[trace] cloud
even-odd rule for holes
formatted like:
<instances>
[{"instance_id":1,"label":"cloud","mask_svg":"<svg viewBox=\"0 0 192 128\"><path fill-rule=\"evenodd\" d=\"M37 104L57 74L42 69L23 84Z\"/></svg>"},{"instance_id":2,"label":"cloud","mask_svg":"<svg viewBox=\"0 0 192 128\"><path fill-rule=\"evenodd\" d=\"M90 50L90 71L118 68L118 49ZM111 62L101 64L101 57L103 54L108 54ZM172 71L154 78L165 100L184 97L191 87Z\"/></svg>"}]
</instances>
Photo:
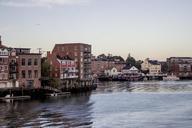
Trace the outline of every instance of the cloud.
<instances>
[{"instance_id":1,"label":"cloud","mask_svg":"<svg viewBox=\"0 0 192 128\"><path fill-rule=\"evenodd\" d=\"M90 0L0 0L0 5L3 6L18 7L39 7L44 6L48 7L57 6L69 5L78 4L86 4L90 2Z\"/></svg>"}]
</instances>

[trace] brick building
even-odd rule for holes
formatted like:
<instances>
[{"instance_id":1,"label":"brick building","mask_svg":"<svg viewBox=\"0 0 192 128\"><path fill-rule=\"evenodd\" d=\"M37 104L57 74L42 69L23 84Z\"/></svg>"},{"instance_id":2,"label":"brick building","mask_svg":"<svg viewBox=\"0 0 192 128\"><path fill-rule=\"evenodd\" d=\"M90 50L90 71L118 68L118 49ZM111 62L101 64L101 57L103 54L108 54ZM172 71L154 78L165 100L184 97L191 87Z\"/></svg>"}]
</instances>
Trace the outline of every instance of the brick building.
<instances>
[{"instance_id":1,"label":"brick building","mask_svg":"<svg viewBox=\"0 0 192 128\"><path fill-rule=\"evenodd\" d=\"M2 45L1 36L0 37L0 88L4 88L21 87L39 88L41 85L41 80L40 82L41 74L41 54L34 53L30 53L30 48L13 48Z\"/></svg>"},{"instance_id":2,"label":"brick building","mask_svg":"<svg viewBox=\"0 0 192 128\"><path fill-rule=\"evenodd\" d=\"M185 79L186 78L190 78L191 80L192 76L192 57L169 57L171 58L167 58L168 70L169 74L173 74L181 78Z\"/></svg>"},{"instance_id":3,"label":"brick building","mask_svg":"<svg viewBox=\"0 0 192 128\"><path fill-rule=\"evenodd\" d=\"M102 75L103 74L105 70L107 70L111 68L116 68L118 72L122 72L121 71L126 65L126 64L122 62L123 63L118 63L114 61L110 61L98 60L94 59L93 61L92 59L92 70L93 74L98 75Z\"/></svg>"},{"instance_id":4,"label":"brick building","mask_svg":"<svg viewBox=\"0 0 192 128\"><path fill-rule=\"evenodd\" d=\"M73 79L78 78L78 70L76 69L76 65L75 61L67 56L63 57L59 57L58 55L57 59L60 66L60 71L59 69L60 73L60 79Z\"/></svg>"},{"instance_id":5,"label":"brick building","mask_svg":"<svg viewBox=\"0 0 192 128\"><path fill-rule=\"evenodd\" d=\"M18 54L18 68L19 74L18 76L19 86L31 88L37 88L41 87L41 81L40 83L41 73L41 54L33 53L22 53Z\"/></svg>"},{"instance_id":6,"label":"brick building","mask_svg":"<svg viewBox=\"0 0 192 128\"><path fill-rule=\"evenodd\" d=\"M81 80L88 80L92 78L91 73L92 75L91 66L91 45L79 43L70 43L68 44L56 44L53 50L52 49L52 53L48 52L47 56L49 61L53 68L52 71L52 76L58 78L60 78L60 69L59 65L57 61L57 56L63 57L67 56L71 58L71 59L75 61L76 67L78 71L78 78Z\"/></svg>"}]
</instances>

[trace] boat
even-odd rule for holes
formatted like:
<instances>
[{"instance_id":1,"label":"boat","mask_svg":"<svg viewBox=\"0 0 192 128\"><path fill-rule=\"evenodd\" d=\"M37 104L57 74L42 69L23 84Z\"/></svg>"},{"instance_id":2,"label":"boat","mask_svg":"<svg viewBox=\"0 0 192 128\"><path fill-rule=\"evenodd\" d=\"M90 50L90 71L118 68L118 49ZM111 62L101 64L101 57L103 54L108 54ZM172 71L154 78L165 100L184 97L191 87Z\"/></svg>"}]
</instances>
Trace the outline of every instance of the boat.
<instances>
[{"instance_id":1,"label":"boat","mask_svg":"<svg viewBox=\"0 0 192 128\"><path fill-rule=\"evenodd\" d=\"M163 80L166 81L176 81L180 80L180 78L172 74L173 75L168 75L167 77L163 77Z\"/></svg>"}]
</instances>

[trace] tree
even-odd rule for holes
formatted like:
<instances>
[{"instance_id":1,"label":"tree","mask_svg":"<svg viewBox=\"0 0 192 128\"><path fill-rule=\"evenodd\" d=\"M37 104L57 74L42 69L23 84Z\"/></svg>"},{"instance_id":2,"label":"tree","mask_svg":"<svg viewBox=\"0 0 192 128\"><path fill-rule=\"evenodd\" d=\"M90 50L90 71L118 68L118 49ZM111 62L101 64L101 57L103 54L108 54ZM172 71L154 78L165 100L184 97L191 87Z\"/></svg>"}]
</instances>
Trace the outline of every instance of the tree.
<instances>
[{"instance_id":1,"label":"tree","mask_svg":"<svg viewBox=\"0 0 192 128\"><path fill-rule=\"evenodd\" d=\"M58 88L60 84L59 80L60 79L56 78L51 77L50 72L51 74L51 68L55 68L51 66L47 59L48 58L42 58L41 63L41 77L42 75L41 82L42 86L50 86L56 88Z\"/></svg>"},{"instance_id":2,"label":"tree","mask_svg":"<svg viewBox=\"0 0 192 128\"><path fill-rule=\"evenodd\" d=\"M122 58L124 57L118 56L113 56L112 59L113 57L113 61L125 62L123 61L126 61Z\"/></svg>"},{"instance_id":3,"label":"tree","mask_svg":"<svg viewBox=\"0 0 192 128\"><path fill-rule=\"evenodd\" d=\"M104 54L100 54L102 55L97 56L97 59L102 60L106 60L107 58L108 57Z\"/></svg>"},{"instance_id":4,"label":"tree","mask_svg":"<svg viewBox=\"0 0 192 128\"><path fill-rule=\"evenodd\" d=\"M136 61L135 67L139 69L140 71L141 69L141 64L144 62L141 60L137 60L139 61Z\"/></svg>"},{"instance_id":5,"label":"tree","mask_svg":"<svg viewBox=\"0 0 192 128\"><path fill-rule=\"evenodd\" d=\"M126 60L126 65L129 66L135 66L136 65L136 61L135 58L131 57L131 55L129 53L128 56Z\"/></svg>"},{"instance_id":6,"label":"tree","mask_svg":"<svg viewBox=\"0 0 192 128\"><path fill-rule=\"evenodd\" d=\"M44 77L50 77L51 67L51 66L48 61L47 58L42 58L41 65L41 76Z\"/></svg>"}]
</instances>

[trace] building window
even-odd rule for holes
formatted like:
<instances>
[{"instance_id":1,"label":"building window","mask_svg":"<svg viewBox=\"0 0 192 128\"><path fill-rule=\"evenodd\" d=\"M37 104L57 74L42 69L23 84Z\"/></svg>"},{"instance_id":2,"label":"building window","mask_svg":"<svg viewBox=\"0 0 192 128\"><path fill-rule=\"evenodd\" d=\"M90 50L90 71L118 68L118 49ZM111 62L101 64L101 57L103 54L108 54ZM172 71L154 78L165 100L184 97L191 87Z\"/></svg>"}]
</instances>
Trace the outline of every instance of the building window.
<instances>
[{"instance_id":1,"label":"building window","mask_svg":"<svg viewBox=\"0 0 192 128\"><path fill-rule=\"evenodd\" d=\"M27 86L28 88L32 88L34 85L34 81L32 80L28 80L27 82Z\"/></svg>"},{"instance_id":2,"label":"building window","mask_svg":"<svg viewBox=\"0 0 192 128\"><path fill-rule=\"evenodd\" d=\"M5 79L5 74L2 74L2 79Z\"/></svg>"},{"instance_id":3,"label":"building window","mask_svg":"<svg viewBox=\"0 0 192 128\"><path fill-rule=\"evenodd\" d=\"M32 71L30 70L28 70L28 78L32 78Z\"/></svg>"},{"instance_id":4,"label":"building window","mask_svg":"<svg viewBox=\"0 0 192 128\"><path fill-rule=\"evenodd\" d=\"M74 52L74 56L77 56L77 52Z\"/></svg>"},{"instance_id":5,"label":"building window","mask_svg":"<svg viewBox=\"0 0 192 128\"><path fill-rule=\"evenodd\" d=\"M28 59L28 64L29 66L32 65L32 59Z\"/></svg>"},{"instance_id":6,"label":"building window","mask_svg":"<svg viewBox=\"0 0 192 128\"><path fill-rule=\"evenodd\" d=\"M25 66L25 60L26 59L22 58L22 66Z\"/></svg>"},{"instance_id":7,"label":"building window","mask_svg":"<svg viewBox=\"0 0 192 128\"><path fill-rule=\"evenodd\" d=\"M81 57L83 57L83 52L81 52Z\"/></svg>"},{"instance_id":8,"label":"building window","mask_svg":"<svg viewBox=\"0 0 192 128\"><path fill-rule=\"evenodd\" d=\"M35 59L34 61L34 65L38 65L38 59Z\"/></svg>"},{"instance_id":9,"label":"building window","mask_svg":"<svg viewBox=\"0 0 192 128\"><path fill-rule=\"evenodd\" d=\"M22 70L22 78L25 78L25 70Z\"/></svg>"},{"instance_id":10,"label":"building window","mask_svg":"<svg viewBox=\"0 0 192 128\"><path fill-rule=\"evenodd\" d=\"M35 77L36 78L38 78L38 70L36 70L34 71Z\"/></svg>"}]
</instances>

